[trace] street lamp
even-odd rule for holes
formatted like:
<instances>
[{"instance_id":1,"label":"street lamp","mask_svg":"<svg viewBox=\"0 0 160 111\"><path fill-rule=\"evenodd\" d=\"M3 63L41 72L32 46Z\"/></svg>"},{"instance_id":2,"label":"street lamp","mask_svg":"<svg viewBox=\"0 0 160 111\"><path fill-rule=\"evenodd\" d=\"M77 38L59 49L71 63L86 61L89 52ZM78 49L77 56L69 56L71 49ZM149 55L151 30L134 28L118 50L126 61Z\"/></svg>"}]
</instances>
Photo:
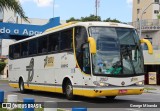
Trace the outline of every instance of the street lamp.
<instances>
[{"instance_id":1,"label":"street lamp","mask_svg":"<svg viewBox=\"0 0 160 111\"><path fill-rule=\"evenodd\" d=\"M140 27L138 28L140 28L139 32L140 30L139 35L141 39L142 32L141 27L142 29L142 20L143 14L147 13L145 11L153 4L159 4L160 6L160 3L158 2L154 2L150 4L142 11L142 13L140 19Z\"/></svg>"}]
</instances>

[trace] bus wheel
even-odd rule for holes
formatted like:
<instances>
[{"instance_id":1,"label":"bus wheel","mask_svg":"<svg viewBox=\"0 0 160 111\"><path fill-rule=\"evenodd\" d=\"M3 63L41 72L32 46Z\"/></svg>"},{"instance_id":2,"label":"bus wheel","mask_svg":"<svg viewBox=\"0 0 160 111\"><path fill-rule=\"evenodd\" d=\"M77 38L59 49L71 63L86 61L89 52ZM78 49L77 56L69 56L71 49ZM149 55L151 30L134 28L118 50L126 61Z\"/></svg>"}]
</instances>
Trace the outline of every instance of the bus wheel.
<instances>
[{"instance_id":1,"label":"bus wheel","mask_svg":"<svg viewBox=\"0 0 160 111\"><path fill-rule=\"evenodd\" d=\"M114 100L116 96L106 96L106 99L110 101L113 101Z\"/></svg>"},{"instance_id":2,"label":"bus wheel","mask_svg":"<svg viewBox=\"0 0 160 111\"><path fill-rule=\"evenodd\" d=\"M69 81L66 83L65 92L67 99L72 100L74 98L73 91L73 87L70 81Z\"/></svg>"},{"instance_id":3,"label":"bus wheel","mask_svg":"<svg viewBox=\"0 0 160 111\"><path fill-rule=\"evenodd\" d=\"M24 83L22 78L19 83L19 88L21 93L25 93L26 90L24 88Z\"/></svg>"}]
</instances>

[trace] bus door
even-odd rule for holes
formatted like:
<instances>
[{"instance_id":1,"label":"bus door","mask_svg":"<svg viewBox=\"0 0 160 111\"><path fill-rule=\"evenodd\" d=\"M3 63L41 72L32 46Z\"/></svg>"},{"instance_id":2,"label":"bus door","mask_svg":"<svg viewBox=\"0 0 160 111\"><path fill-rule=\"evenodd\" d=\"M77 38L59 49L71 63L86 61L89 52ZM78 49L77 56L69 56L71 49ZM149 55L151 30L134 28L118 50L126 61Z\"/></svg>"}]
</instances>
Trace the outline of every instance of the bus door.
<instances>
[{"instance_id":1,"label":"bus door","mask_svg":"<svg viewBox=\"0 0 160 111\"><path fill-rule=\"evenodd\" d=\"M90 44L86 43L82 46L82 51L83 55L82 58L83 62L82 65L82 69L85 74L83 74L83 80L84 88L87 88L88 85L89 87L92 81L91 78L91 68L90 64L91 66L90 61L90 56L89 49L89 45Z\"/></svg>"}]
</instances>

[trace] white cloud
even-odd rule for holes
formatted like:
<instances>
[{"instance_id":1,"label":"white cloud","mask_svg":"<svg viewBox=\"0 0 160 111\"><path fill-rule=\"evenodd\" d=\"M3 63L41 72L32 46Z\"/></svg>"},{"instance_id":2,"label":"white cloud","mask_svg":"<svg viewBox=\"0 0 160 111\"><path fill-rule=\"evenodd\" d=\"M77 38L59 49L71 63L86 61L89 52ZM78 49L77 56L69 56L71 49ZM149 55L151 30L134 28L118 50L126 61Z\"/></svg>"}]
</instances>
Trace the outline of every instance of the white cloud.
<instances>
[{"instance_id":1,"label":"white cloud","mask_svg":"<svg viewBox=\"0 0 160 111\"><path fill-rule=\"evenodd\" d=\"M126 0L127 3L129 7L132 7L133 1L134 0Z\"/></svg>"},{"instance_id":2,"label":"white cloud","mask_svg":"<svg viewBox=\"0 0 160 111\"><path fill-rule=\"evenodd\" d=\"M34 0L34 1L37 5L39 7L44 7L53 6L53 0Z\"/></svg>"},{"instance_id":3,"label":"white cloud","mask_svg":"<svg viewBox=\"0 0 160 111\"><path fill-rule=\"evenodd\" d=\"M53 5L53 1L55 0L18 0L23 4L29 2L37 3L35 4L39 7L52 7ZM54 7L57 8L60 6L57 4L55 4Z\"/></svg>"}]
</instances>

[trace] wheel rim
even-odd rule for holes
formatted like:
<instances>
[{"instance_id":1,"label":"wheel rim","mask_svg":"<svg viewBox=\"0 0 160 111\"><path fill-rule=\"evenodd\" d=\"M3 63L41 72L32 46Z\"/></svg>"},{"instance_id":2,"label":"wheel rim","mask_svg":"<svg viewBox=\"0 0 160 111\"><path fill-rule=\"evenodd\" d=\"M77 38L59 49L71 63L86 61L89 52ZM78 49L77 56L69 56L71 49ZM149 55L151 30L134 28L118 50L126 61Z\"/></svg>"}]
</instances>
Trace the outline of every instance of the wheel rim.
<instances>
[{"instance_id":1,"label":"wheel rim","mask_svg":"<svg viewBox=\"0 0 160 111\"><path fill-rule=\"evenodd\" d=\"M66 91L67 95L70 95L72 92L72 87L73 86L69 85L66 87Z\"/></svg>"}]
</instances>

